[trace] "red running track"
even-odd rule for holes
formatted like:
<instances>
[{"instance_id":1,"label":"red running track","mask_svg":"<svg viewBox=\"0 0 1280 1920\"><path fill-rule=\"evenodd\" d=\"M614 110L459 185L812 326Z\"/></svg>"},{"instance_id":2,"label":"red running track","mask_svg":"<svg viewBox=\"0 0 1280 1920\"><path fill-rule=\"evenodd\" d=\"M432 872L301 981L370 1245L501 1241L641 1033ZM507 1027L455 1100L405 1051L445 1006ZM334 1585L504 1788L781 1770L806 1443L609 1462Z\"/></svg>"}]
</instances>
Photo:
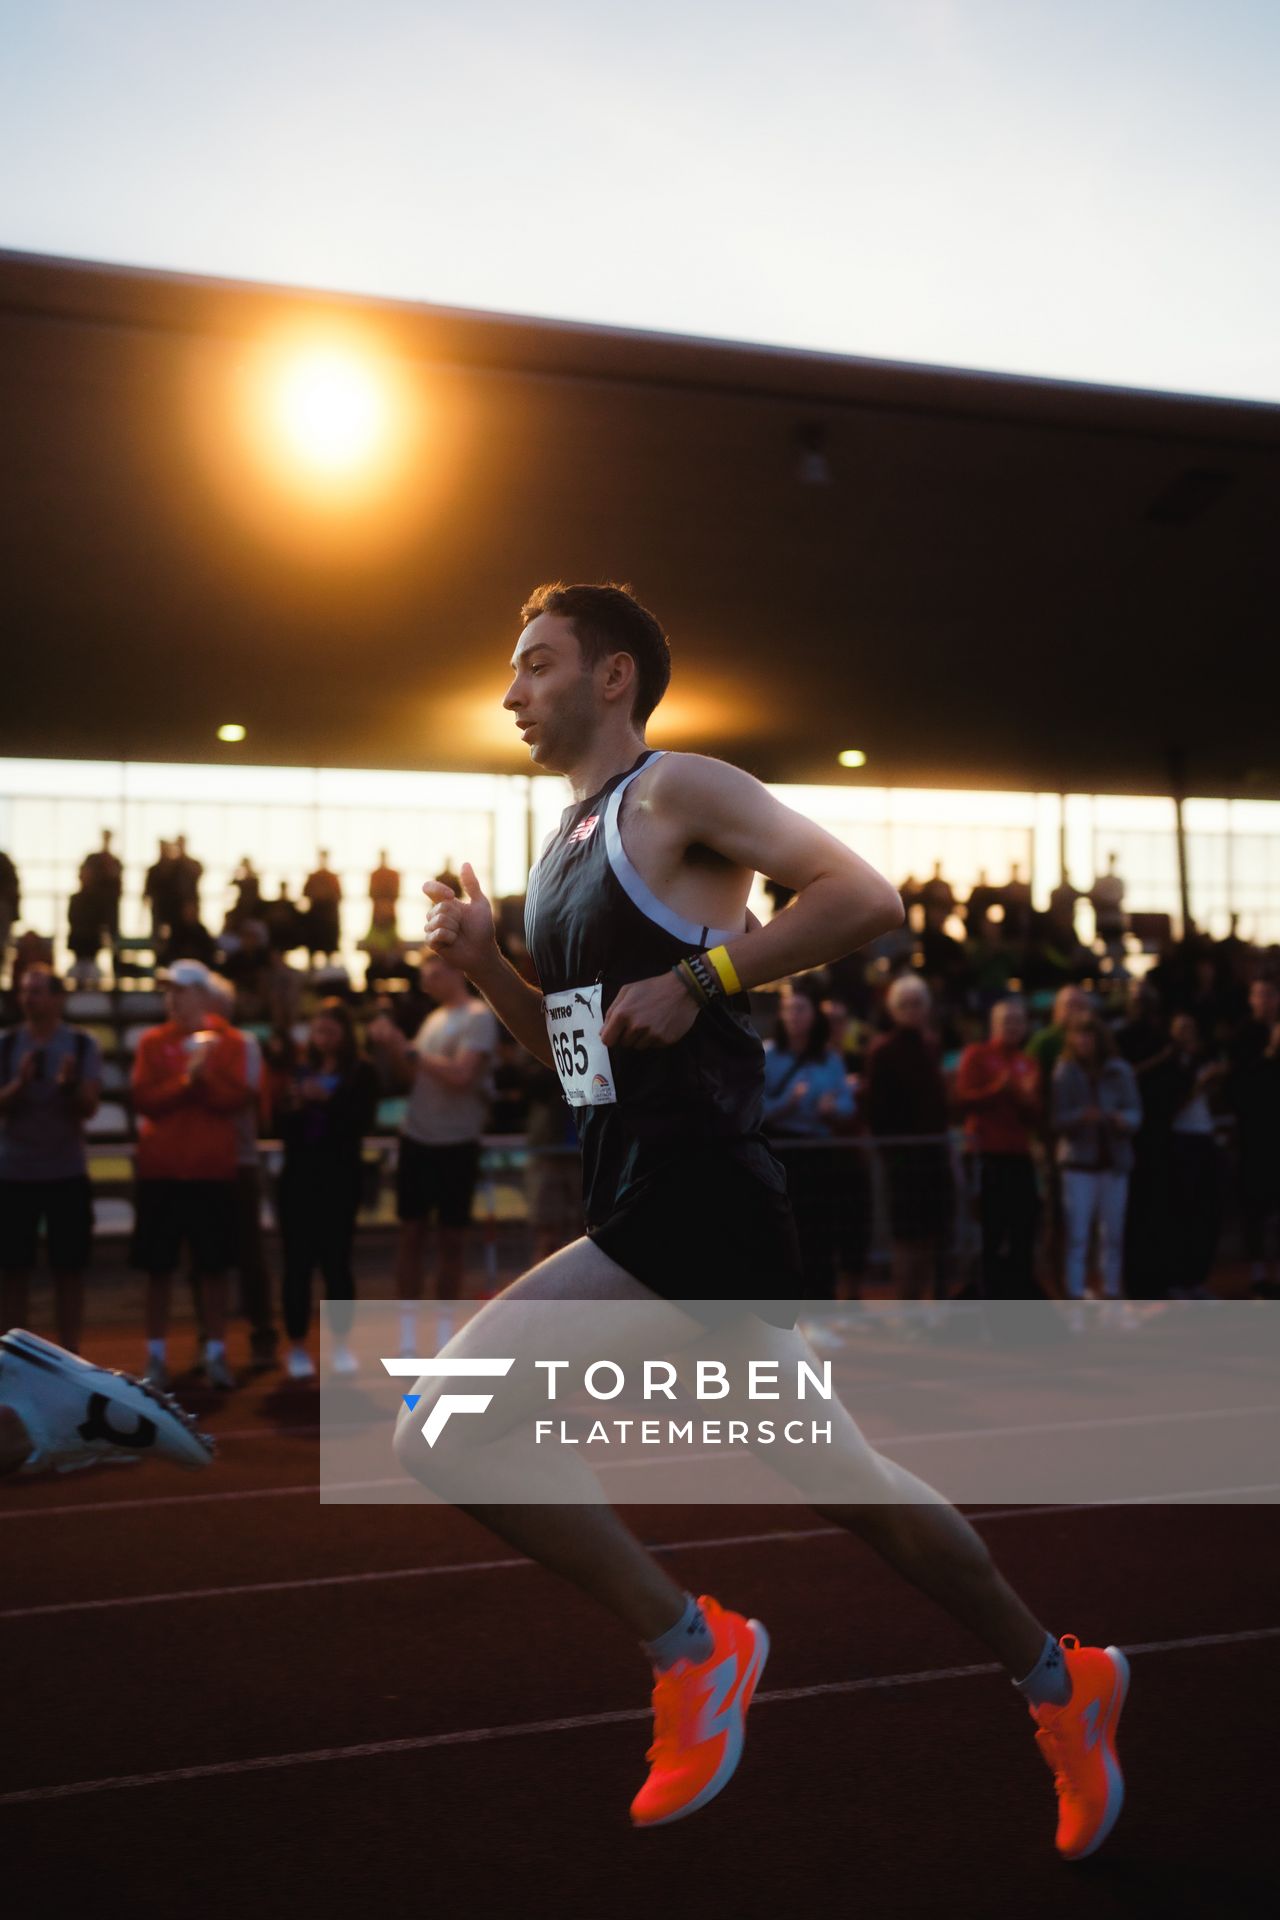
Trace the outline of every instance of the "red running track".
<instances>
[{"instance_id":1,"label":"red running track","mask_svg":"<svg viewBox=\"0 0 1280 1920\"><path fill-rule=\"evenodd\" d=\"M631 1516L686 1584L762 1616L775 1645L738 1776L712 1808L673 1828L637 1835L626 1818L648 1745L647 1668L610 1620L461 1517L431 1509L320 1507L316 1496L315 1394L258 1384L222 1402L210 1422L226 1438L216 1468L199 1478L152 1466L6 1486L0 1502L4 1645L4 1911L21 1920L76 1902L101 1912L346 1917L384 1911L605 1917L808 1915L1257 1915L1275 1912L1275 1731L1280 1703L1280 1564L1274 1508L1234 1505L988 1512L977 1521L1008 1575L1055 1630L1119 1642L1133 1657L1133 1687L1121 1734L1130 1799L1112 1841L1090 1862L1067 1868L1053 1854L1054 1799L1022 1706L978 1646L856 1544L797 1511L665 1509ZM108 1340L91 1357L125 1362Z\"/></svg>"}]
</instances>

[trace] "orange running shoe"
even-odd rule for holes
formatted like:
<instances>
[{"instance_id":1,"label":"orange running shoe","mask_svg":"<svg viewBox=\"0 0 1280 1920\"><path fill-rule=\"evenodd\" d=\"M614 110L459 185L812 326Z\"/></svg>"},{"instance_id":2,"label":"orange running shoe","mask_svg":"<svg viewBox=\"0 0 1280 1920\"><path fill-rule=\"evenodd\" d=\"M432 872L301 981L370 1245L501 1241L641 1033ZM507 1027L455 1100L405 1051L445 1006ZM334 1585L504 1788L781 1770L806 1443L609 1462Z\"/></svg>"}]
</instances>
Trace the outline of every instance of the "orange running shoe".
<instances>
[{"instance_id":1,"label":"orange running shoe","mask_svg":"<svg viewBox=\"0 0 1280 1920\"><path fill-rule=\"evenodd\" d=\"M671 1823L700 1809L718 1794L732 1776L742 1755L746 1714L769 1652L769 1637L762 1624L721 1608L714 1599L703 1595L698 1600L713 1636L713 1653L701 1663L684 1660L657 1676L654 1689L655 1739L646 1756L651 1764L648 1778L631 1804L631 1818L637 1826L648 1827Z\"/></svg>"},{"instance_id":2,"label":"orange running shoe","mask_svg":"<svg viewBox=\"0 0 1280 1920\"><path fill-rule=\"evenodd\" d=\"M1046 1763L1052 1769L1060 1808L1055 1846L1064 1859L1074 1861L1092 1854L1110 1835L1123 1805L1124 1785L1115 1745L1115 1731L1128 1689L1130 1665L1118 1648L1082 1647L1074 1635L1063 1635L1060 1640L1072 1686L1071 1698L1062 1708L1046 1705L1030 1710L1038 1728L1035 1740Z\"/></svg>"}]
</instances>

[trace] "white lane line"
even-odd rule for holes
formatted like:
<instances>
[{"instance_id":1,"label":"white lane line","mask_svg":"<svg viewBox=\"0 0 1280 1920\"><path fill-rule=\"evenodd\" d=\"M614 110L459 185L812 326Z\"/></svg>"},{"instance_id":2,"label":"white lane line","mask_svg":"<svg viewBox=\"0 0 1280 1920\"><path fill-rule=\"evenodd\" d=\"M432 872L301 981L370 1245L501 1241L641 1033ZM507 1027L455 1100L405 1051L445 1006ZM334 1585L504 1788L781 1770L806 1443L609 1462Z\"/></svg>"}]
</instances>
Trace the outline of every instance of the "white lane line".
<instances>
[{"instance_id":1,"label":"white lane line","mask_svg":"<svg viewBox=\"0 0 1280 1920\"><path fill-rule=\"evenodd\" d=\"M25 1509L15 1508L0 1513L0 1523L97 1514L113 1515L126 1511L259 1499L308 1494L319 1495L320 1489L318 1483L297 1485L151 1497L125 1500L104 1499L99 1501Z\"/></svg>"},{"instance_id":2,"label":"white lane line","mask_svg":"<svg viewBox=\"0 0 1280 1920\"><path fill-rule=\"evenodd\" d=\"M455 1576L530 1568L536 1564L523 1555L424 1566L211 1587L38 1604L0 1610L0 1622L143 1606L374 1584L401 1580ZM1155 1504L1280 1489L1280 1482L1266 1487L1219 1488L1165 1496L1160 1501L1063 1503L1029 1506L1005 1506L965 1512L971 1523L989 1524L1005 1520L1085 1513L1134 1504ZM713 1536L647 1544L654 1555L765 1545L784 1545L824 1538L847 1537L846 1530L832 1525L799 1529L779 1529L726 1536Z\"/></svg>"},{"instance_id":3,"label":"white lane line","mask_svg":"<svg viewBox=\"0 0 1280 1920\"><path fill-rule=\"evenodd\" d=\"M0 1512L0 1523L126 1512L182 1506L375 1489L402 1485L407 1477L403 1474L378 1479L333 1483L307 1483L275 1487L150 1497L127 1500L104 1500L46 1507L14 1508ZM1188 1500L1280 1491L1280 1482L1221 1488L1191 1489L1121 1498L1115 1501L1047 1504L1043 1511L1072 1511L1095 1506L1160 1504ZM626 1461L598 1463L597 1470L604 1468L719 1460L732 1458L726 1452L694 1456L659 1456L644 1462ZM892 1447L913 1439L941 1439L961 1437L936 1434L900 1437L877 1444L877 1450L889 1453ZM394 1504L435 1506L435 1502L408 1501ZM1050 1429L1008 1429L1011 1434ZM1162 1416L1157 1418L1195 1418L1190 1414ZM1243 1409L1246 1413L1272 1409ZM1023 1513L1040 1510L1020 1507ZM756 1499L752 1505L770 1504ZM1142 1422L1147 1416L1134 1416Z\"/></svg>"},{"instance_id":4,"label":"white lane line","mask_svg":"<svg viewBox=\"0 0 1280 1920\"><path fill-rule=\"evenodd\" d=\"M1179 1409L1131 1415L1096 1416L1086 1420L1067 1420L993 1427L930 1431L902 1435L888 1434L872 1442L880 1451L889 1452L899 1446L991 1438L1023 1437L1038 1434L1099 1431L1167 1424L1242 1418L1266 1414L1275 1417L1280 1411L1280 1403L1273 1401L1262 1405L1188 1410Z\"/></svg>"},{"instance_id":5,"label":"white lane line","mask_svg":"<svg viewBox=\"0 0 1280 1920\"><path fill-rule=\"evenodd\" d=\"M565 1718L470 1729L265 1756L17 1790L0 1795L0 1807L57 1801L107 1792L288 1769L331 1762L396 1755L644 1721L649 1717L649 1708L631 1708ZM753 1705L779 1704L1002 1674L999 1663L983 1663L902 1674L875 1676L758 1692ZM1280 1625L1248 1630L1134 1644L1123 1649L1130 1657L1253 1642L1280 1637Z\"/></svg>"}]
</instances>

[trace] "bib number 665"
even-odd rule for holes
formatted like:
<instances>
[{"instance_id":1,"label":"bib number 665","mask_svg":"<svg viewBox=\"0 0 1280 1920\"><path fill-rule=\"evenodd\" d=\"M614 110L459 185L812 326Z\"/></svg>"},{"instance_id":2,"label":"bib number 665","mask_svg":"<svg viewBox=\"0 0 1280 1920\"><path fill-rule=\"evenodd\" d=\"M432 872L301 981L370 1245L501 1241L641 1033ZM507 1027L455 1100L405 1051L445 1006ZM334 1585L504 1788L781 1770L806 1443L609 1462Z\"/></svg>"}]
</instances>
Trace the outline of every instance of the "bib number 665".
<instances>
[{"instance_id":1,"label":"bib number 665","mask_svg":"<svg viewBox=\"0 0 1280 1920\"><path fill-rule=\"evenodd\" d=\"M582 1077L587 1071L589 1059L585 1043L585 1030L580 1028L570 1031L560 1030L551 1034L551 1044L561 1075Z\"/></svg>"}]
</instances>

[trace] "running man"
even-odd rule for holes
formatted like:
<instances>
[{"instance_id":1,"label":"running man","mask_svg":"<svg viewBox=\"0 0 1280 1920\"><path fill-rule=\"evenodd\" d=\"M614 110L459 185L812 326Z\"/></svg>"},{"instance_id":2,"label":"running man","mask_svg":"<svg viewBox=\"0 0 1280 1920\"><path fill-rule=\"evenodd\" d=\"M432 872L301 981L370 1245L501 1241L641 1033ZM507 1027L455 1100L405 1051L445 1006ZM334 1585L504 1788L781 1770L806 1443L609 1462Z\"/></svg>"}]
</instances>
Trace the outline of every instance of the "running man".
<instances>
[{"instance_id":1,"label":"running man","mask_svg":"<svg viewBox=\"0 0 1280 1920\"><path fill-rule=\"evenodd\" d=\"M901 899L880 874L830 835L785 807L748 774L714 759L647 748L644 727L669 684L670 648L658 621L622 587L540 587L525 605L505 701L537 767L565 776L573 798L529 878L525 935L542 990L531 987L498 953L491 909L469 864L460 869L465 898L428 881L427 942L471 980L510 1032L559 1074L582 1139L586 1235L535 1267L474 1318L443 1350L454 1359L495 1351L488 1318L540 1301L671 1302L669 1351L703 1332L674 1303L710 1297L756 1300L770 1359L812 1357L778 1298L804 1293L784 1175L760 1133L764 1053L748 1019L748 989L833 961L902 923ZM512 1459L512 1499L468 1508L504 1540L597 1599L642 1642L656 1672L651 1769L630 1810L637 1826L663 1825L701 1808L724 1787L738 1763L746 1715L769 1645L761 1624L680 1589L607 1504L571 1504L595 1476L570 1449L536 1465L544 1504L528 1505L530 1461ZM1003 1665L1029 1706L1059 1797L1058 1852L1073 1860L1093 1852L1112 1829L1124 1795L1113 1739L1129 1676L1123 1653L1052 1638L1000 1576L977 1532L938 1495L870 1447L845 1409L828 1402L854 1505L814 1504L967 1626ZM415 1414L401 1413L395 1448L402 1465L429 1485L440 1470L419 1431L442 1382L423 1378ZM746 911L755 873L795 890L794 904L762 927ZM565 1048L554 1016L570 1005L581 1043Z\"/></svg>"}]
</instances>

